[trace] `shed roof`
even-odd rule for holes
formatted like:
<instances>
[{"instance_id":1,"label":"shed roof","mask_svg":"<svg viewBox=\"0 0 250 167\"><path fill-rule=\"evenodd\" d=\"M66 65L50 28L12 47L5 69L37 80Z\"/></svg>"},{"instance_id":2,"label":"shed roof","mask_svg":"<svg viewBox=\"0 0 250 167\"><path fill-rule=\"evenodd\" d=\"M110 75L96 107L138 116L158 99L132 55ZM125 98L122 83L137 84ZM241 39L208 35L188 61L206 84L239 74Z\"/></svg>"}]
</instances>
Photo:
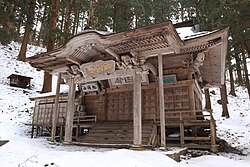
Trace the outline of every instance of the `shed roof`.
<instances>
[{"instance_id":1,"label":"shed roof","mask_svg":"<svg viewBox=\"0 0 250 167\"><path fill-rule=\"evenodd\" d=\"M15 76L22 77L28 79L34 79L31 77L25 76L17 74L12 74L10 75L6 78L10 78Z\"/></svg>"}]
</instances>

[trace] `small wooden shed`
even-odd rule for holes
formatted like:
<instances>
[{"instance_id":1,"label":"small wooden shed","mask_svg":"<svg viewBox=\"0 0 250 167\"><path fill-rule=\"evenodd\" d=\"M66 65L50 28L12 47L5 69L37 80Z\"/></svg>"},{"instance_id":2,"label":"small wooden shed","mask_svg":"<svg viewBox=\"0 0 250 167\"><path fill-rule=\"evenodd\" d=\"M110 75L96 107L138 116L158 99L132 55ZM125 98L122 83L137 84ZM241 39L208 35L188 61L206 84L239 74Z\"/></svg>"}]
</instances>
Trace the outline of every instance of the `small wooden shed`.
<instances>
[{"instance_id":1,"label":"small wooden shed","mask_svg":"<svg viewBox=\"0 0 250 167\"><path fill-rule=\"evenodd\" d=\"M33 125L42 127L45 120L47 127L51 127L51 138L53 142L58 128L62 126L60 134L64 136L64 142L69 142L75 141L90 145L97 144L101 145L105 144L128 145L136 148L146 146L180 146L194 148L206 148L215 151L217 146L216 141L215 123L211 109L202 109L202 89L214 86L220 87L225 81L225 60L227 49L228 28L184 39L180 38L172 23L170 21L115 34L102 34L97 31L86 31L70 38L65 45L55 50L26 59L33 67L51 72L58 75L58 91L60 87L60 77L64 78L69 85L69 92L63 106L58 92L52 99L37 99L34 114ZM76 85L81 92L79 96L75 96ZM48 109L49 103L54 104Z\"/></svg>"},{"instance_id":2,"label":"small wooden shed","mask_svg":"<svg viewBox=\"0 0 250 167\"><path fill-rule=\"evenodd\" d=\"M11 74L11 75L6 78L8 78L10 82L10 86L12 86L26 89L28 88L29 90L31 86L30 82L32 81L30 80L34 78L30 77L29 77L17 74Z\"/></svg>"}]
</instances>

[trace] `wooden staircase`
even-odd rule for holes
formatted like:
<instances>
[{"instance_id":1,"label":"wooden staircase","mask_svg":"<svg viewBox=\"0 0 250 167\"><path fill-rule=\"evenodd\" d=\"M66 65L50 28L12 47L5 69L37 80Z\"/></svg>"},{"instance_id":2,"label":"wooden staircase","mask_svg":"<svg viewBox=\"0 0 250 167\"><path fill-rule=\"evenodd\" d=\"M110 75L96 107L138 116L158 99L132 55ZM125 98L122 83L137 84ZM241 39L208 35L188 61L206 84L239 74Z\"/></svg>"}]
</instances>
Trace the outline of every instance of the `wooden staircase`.
<instances>
[{"instance_id":1,"label":"wooden staircase","mask_svg":"<svg viewBox=\"0 0 250 167\"><path fill-rule=\"evenodd\" d=\"M97 123L91 128L87 134L78 138L78 141L82 143L96 144L96 145L100 144L101 145L105 144L124 145L132 145L133 143L133 123L131 122L122 122L114 121L112 122L107 122ZM156 125L155 125L151 122L143 122L142 129L142 144L145 145L155 145L156 143L157 132Z\"/></svg>"}]
</instances>

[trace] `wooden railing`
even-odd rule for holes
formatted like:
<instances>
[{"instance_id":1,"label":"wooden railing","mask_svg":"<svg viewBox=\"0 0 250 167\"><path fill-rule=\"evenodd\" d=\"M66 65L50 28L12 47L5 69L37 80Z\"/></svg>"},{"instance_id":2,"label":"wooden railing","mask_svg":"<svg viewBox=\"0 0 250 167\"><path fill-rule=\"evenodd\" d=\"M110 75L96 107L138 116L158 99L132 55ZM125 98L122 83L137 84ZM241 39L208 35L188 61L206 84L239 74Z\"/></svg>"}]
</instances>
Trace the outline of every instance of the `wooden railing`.
<instances>
[{"instance_id":1,"label":"wooden railing","mask_svg":"<svg viewBox=\"0 0 250 167\"><path fill-rule=\"evenodd\" d=\"M171 111L167 110L169 111L165 111L165 119L170 119L179 118L179 120L188 120L192 119L203 120L208 120L213 119L212 112L211 110L185 110Z\"/></svg>"},{"instance_id":2,"label":"wooden railing","mask_svg":"<svg viewBox=\"0 0 250 167\"><path fill-rule=\"evenodd\" d=\"M153 145L154 147L157 143L157 128L155 125L152 130L152 132L150 136L148 145Z\"/></svg>"},{"instance_id":3,"label":"wooden railing","mask_svg":"<svg viewBox=\"0 0 250 167\"><path fill-rule=\"evenodd\" d=\"M89 123L96 123L97 120L97 116L95 115L77 115L79 116L74 116L73 121L74 124Z\"/></svg>"},{"instance_id":4,"label":"wooden railing","mask_svg":"<svg viewBox=\"0 0 250 167\"><path fill-rule=\"evenodd\" d=\"M217 151L216 138L216 126L214 118L212 112L212 110L185 110L183 111L165 111L165 116L166 126L167 128L170 124L174 124L175 126L179 126L180 130L180 137L179 135L180 144L184 146L186 141L193 140L191 141L200 140L209 140L211 145L210 147L211 151L215 152ZM210 128L210 135L206 137L202 136L185 136L184 134L185 130L184 126L191 126L189 127L196 126L209 126ZM154 119L158 123L160 123L159 118Z\"/></svg>"}]
</instances>

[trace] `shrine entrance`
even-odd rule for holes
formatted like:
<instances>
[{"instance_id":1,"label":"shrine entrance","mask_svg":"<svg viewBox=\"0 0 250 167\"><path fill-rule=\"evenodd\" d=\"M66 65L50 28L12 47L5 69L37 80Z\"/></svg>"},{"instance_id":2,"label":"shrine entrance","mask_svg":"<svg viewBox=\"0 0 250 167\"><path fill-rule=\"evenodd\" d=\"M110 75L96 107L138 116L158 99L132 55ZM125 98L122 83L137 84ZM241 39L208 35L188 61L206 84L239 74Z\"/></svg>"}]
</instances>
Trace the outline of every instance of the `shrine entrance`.
<instances>
[{"instance_id":1,"label":"shrine entrance","mask_svg":"<svg viewBox=\"0 0 250 167\"><path fill-rule=\"evenodd\" d=\"M181 39L175 29L171 21L114 34L101 34L97 31L87 31L70 38L65 46L51 52L45 53L28 58L27 61L34 67L59 75L56 97L54 95L54 100L45 102L43 98L37 99L34 113L32 126L51 128L51 138L53 142L59 132L63 141L69 143L76 141L90 144L127 144L135 148L140 148L146 145L157 146L164 148L168 145L195 148L205 148L216 151L216 140L215 123L211 110L202 110L202 89L214 86L220 87L225 81L225 60L227 48L228 29L213 32L197 36L193 36L187 39ZM62 102L59 92L61 78L67 81L69 88L66 100Z\"/></svg>"}]
</instances>

